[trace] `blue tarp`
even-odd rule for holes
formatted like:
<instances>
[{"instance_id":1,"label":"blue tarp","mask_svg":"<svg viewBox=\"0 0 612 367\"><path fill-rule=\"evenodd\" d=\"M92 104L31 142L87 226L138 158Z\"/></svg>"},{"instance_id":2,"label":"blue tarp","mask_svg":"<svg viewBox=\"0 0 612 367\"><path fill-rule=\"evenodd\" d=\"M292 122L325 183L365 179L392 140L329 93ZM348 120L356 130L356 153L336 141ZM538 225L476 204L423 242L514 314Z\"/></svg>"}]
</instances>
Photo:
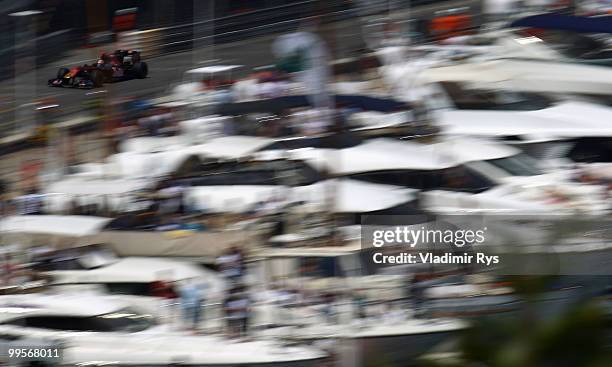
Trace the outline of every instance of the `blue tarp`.
<instances>
[{"instance_id":1,"label":"blue tarp","mask_svg":"<svg viewBox=\"0 0 612 367\"><path fill-rule=\"evenodd\" d=\"M608 16L594 17L588 17L574 16L552 13L548 13L525 17L511 23L510 27L527 27L543 29L548 29L563 30L584 33L612 33L612 17Z\"/></svg>"}]
</instances>

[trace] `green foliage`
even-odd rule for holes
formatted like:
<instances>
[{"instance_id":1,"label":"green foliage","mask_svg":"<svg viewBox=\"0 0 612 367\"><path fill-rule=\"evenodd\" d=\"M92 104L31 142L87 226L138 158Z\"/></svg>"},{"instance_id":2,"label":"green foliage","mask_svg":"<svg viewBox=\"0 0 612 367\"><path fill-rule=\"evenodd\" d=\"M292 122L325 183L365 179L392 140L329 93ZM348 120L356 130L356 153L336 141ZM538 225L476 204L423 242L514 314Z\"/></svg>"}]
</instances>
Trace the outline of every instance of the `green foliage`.
<instances>
[{"instance_id":1,"label":"green foliage","mask_svg":"<svg viewBox=\"0 0 612 367\"><path fill-rule=\"evenodd\" d=\"M425 362L423 366L434 367L474 366L483 367L589 367L612 366L612 359L609 342L608 318L601 306L593 301L584 301L574 305L566 311L548 318L535 318L533 311L534 307L544 307L536 303L537 295L541 293L550 279L542 277L517 277L512 279L513 284L524 300L523 310L513 318L486 318L475 321L472 327L461 335L458 345L458 359L445 363L431 361Z\"/></svg>"}]
</instances>

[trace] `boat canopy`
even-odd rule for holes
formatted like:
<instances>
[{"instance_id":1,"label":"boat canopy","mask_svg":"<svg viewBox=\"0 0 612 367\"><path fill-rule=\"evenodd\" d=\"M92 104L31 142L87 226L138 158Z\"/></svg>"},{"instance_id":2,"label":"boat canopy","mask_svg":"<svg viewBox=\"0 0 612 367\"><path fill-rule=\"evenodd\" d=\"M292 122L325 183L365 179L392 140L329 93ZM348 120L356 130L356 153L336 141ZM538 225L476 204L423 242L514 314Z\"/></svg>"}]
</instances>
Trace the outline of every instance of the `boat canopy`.
<instances>
[{"instance_id":1,"label":"boat canopy","mask_svg":"<svg viewBox=\"0 0 612 367\"><path fill-rule=\"evenodd\" d=\"M307 149L291 152L291 159L304 161L319 170L328 172L335 176L345 176L369 172L403 170L409 170L420 171L448 169L467 162L502 158L519 154L519 149L481 138L470 138L464 137L464 142L453 137L447 137L431 143L426 143L414 141L400 141L387 138L381 138L370 140L354 147L343 149ZM461 125L458 121L451 126L445 126L450 135L467 135L461 133Z\"/></svg>"},{"instance_id":2,"label":"boat canopy","mask_svg":"<svg viewBox=\"0 0 612 367\"><path fill-rule=\"evenodd\" d=\"M141 153L127 152L115 154L107 158L107 165L110 171L120 177L136 177L142 179L149 179L169 175L176 174L184 170L189 170L188 166L196 165L202 161L196 150L192 152L193 147L178 147L177 145L176 149L150 153Z\"/></svg>"},{"instance_id":3,"label":"boat canopy","mask_svg":"<svg viewBox=\"0 0 612 367\"><path fill-rule=\"evenodd\" d=\"M607 107L583 102L565 102L544 110L519 112L507 111L441 111L440 116L440 124L445 133L451 135L479 136L484 137L517 137L524 141L543 141L569 139L585 137L610 137L612 133L607 123L612 118L612 114Z\"/></svg>"},{"instance_id":4,"label":"boat canopy","mask_svg":"<svg viewBox=\"0 0 612 367\"><path fill-rule=\"evenodd\" d=\"M612 33L612 17L602 16L604 17L593 17L577 16L554 13L548 13L529 16L513 21L509 27L524 27L570 31L582 33L604 33L608 34Z\"/></svg>"},{"instance_id":5,"label":"boat canopy","mask_svg":"<svg viewBox=\"0 0 612 367\"><path fill-rule=\"evenodd\" d=\"M188 188L185 194L185 203L196 210L202 210L211 213L240 213L249 211L259 204L268 203L279 205L284 205L297 202L306 203L304 210L315 212L332 208L335 213L368 213L383 214L378 212L403 205L416 199L415 190L386 185L375 184L345 179L337 179L323 181L310 185L295 187L272 185L231 185L209 186L196 186ZM329 203L329 195L331 191L335 194L333 203Z\"/></svg>"},{"instance_id":6,"label":"boat canopy","mask_svg":"<svg viewBox=\"0 0 612 367\"><path fill-rule=\"evenodd\" d=\"M127 139L120 144L120 152L147 153L169 150L175 147L184 145L184 138L180 136L171 136L169 137L139 137Z\"/></svg>"},{"instance_id":7,"label":"boat canopy","mask_svg":"<svg viewBox=\"0 0 612 367\"><path fill-rule=\"evenodd\" d=\"M101 217L72 215L68 216L58 215L26 215L24 216L10 216L0 220L0 232L3 237L4 243L16 243L22 246L36 246L41 245L62 248L91 244L91 239L99 233L112 219Z\"/></svg>"},{"instance_id":8,"label":"boat canopy","mask_svg":"<svg viewBox=\"0 0 612 367\"><path fill-rule=\"evenodd\" d=\"M213 74L233 71L239 69L243 67L243 65L210 65L212 66L207 66L189 70L185 73L190 74Z\"/></svg>"},{"instance_id":9,"label":"boat canopy","mask_svg":"<svg viewBox=\"0 0 612 367\"><path fill-rule=\"evenodd\" d=\"M52 183L45 189L45 193L50 194L65 194L77 196L82 195L118 195L132 193L136 191L145 189L150 185L150 181L134 179L90 179L77 177L75 178L70 178Z\"/></svg>"},{"instance_id":10,"label":"boat canopy","mask_svg":"<svg viewBox=\"0 0 612 367\"><path fill-rule=\"evenodd\" d=\"M324 134L317 136L302 136L278 139L268 146L263 149L268 151L279 150L284 151L308 148L331 149L343 149L359 145L364 141L361 137L353 132L347 131L338 133Z\"/></svg>"},{"instance_id":11,"label":"boat canopy","mask_svg":"<svg viewBox=\"0 0 612 367\"><path fill-rule=\"evenodd\" d=\"M563 62L559 62L510 59L498 59L481 61L474 60L447 66L432 67L422 71L419 76L423 82L435 82L448 81L473 83L475 87L487 88L491 87L519 91L531 92L568 93L594 95L609 95L612 83L612 71L609 67ZM412 76L408 73L403 76L409 78Z\"/></svg>"},{"instance_id":12,"label":"boat canopy","mask_svg":"<svg viewBox=\"0 0 612 367\"><path fill-rule=\"evenodd\" d=\"M74 205L80 206L93 205L113 210L128 209L132 200L132 195L136 192L149 188L153 183L152 181L133 179L94 179L77 177L73 177L58 181L48 186L44 191L45 196L44 198L46 209L50 212L57 213L69 211Z\"/></svg>"},{"instance_id":13,"label":"boat canopy","mask_svg":"<svg viewBox=\"0 0 612 367\"><path fill-rule=\"evenodd\" d=\"M497 159L504 158L519 154L520 150L516 148L488 140L468 137L463 137L460 139L447 137L436 143L432 144L440 153L455 157L457 164L476 161Z\"/></svg>"},{"instance_id":14,"label":"boat canopy","mask_svg":"<svg viewBox=\"0 0 612 367\"><path fill-rule=\"evenodd\" d=\"M276 140L270 138L250 136L228 136L213 139L205 143L192 146L187 149L193 154L196 154L202 157L208 157L222 159L238 159L249 155L272 143Z\"/></svg>"},{"instance_id":15,"label":"boat canopy","mask_svg":"<svg viewBox=\"0 0 612 367\"><path fill-rule=\"evenodd\" d=\"M284 186L268 185L220 185L216 186L194 186L187 189L184 196L184 201L193 209L210 213L241 213L248 212L256 203L272 200L276 198L285 197L289 188Z\"/></svg>"},{"instance_id":16,"label":"boat canopy","mask_svg":"<svg viewBox=\"0 0 612 367\"><path fill-rule=\"evenodd\" d=\"M11 216L4 219L0 220L0 231L4 233L37 234L41 234L60 235L78 237L86 236L96 234L110 222L110 218L87 216L76 216L72 215L68 216L56 215L25 215L23 216Z\"/></svg>"},{"instance_id":17,"label":"boat canopy","mask_svg":"<svg viewBox=\"0 0 612 367\"><path fill-rule=\"evenodd\" d=\"M394 170L436 170L449 168L457 165L454 157L445 154L434 146L410 141L397 141L392 139L380 138L371 140L359 145L341 150L329 149L311 149L293 153L296 159L301 159L316 167L328 170L332 175L342 176L367 172Z\"/></svg>"},{"instance_id":18,"label":"boat canopy","mask_svg":"<svg viewBox=\"0 0 612 367\"><path fill-rule=\"evenodd\" d=\"M348 179L335 179L320 182L310 186L298 187L294 189L295 197L297 199L311 203L316 204L320 207L329 207L333 206L334 213L373 213L396 207L416 200L416 190L394 186L369 183L365 182ZM334 197L333 203L329 203L330 192Z\"/></svg>"}]
</instances>

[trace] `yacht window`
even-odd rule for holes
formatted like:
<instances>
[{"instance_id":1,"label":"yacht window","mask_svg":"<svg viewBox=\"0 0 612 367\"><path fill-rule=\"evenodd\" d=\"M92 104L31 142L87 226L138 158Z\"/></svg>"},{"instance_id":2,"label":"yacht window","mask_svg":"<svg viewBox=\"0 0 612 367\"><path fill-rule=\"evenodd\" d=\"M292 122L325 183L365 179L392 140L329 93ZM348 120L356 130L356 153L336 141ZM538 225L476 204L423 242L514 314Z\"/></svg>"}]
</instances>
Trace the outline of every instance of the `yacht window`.
<instances>
[{"instance_id":1,"label":"yacht window","mask_svg":"<svg viewBox=\"0 0 612 367\"><path fill-rule=\"evenodd\" d=\"M442 186L439 188L454 191L473 193L479 193L487 190L496 185L492 180L481 174L472 170L465 166L458 166L447 170L443 170L441 174L442 178Z\"/></svg>"},{"instance_id":2,"label":"yacht window","mask_svg":"<svg viewBox=\"0 0 612 367\"><path fill-rule=\"evenodd\" d=\"M34 269L38 271L44 271L67 270L86 270L80 263L78 257L59 257L61 258L38 260L35 261Z\"/></svg>"},{"instance_id":3,"label":"yacht window","mask_svg":"<svg viewBox=\"0 0 612 367\"><path fill-rule=\"evenodd\" d=\"M39 271L72 270L83 270L97 268L109 265L113 263L118 259L115 253L109 247L102 245L92 245L83 247L47 252L36 254L33 258L34 268Z\"/></svg>"},{"instance_id":4,"label":"yacht window","mask_svg":"<svg viewBox=\"0 0 612 367\"><path fill-rule=\"evenodd\" d=\"M282 184L294 186L300 186L313 184L323 179L322 178L321 174L311 166L301 161L281 161L279 166L277 166L275 171Z\"/></svg>"},{"instance_id":5,"label":"yacht window","mask_svg":"<svg viewBox=\"0 0 612 367\"><path fill-rule=\"evenodd\" d=\"M494 182L483 175L471 170L466 167L462 166L444 170L416 171L401 170L369 172L350 176L355 179L373 183L401 186L422 190L436 190L441 189L476 193L484 191L494 186Z\"/></svg>"},{"instance_id":6,"label":"yacht window","mask_svg":"<svg viewBox=\"0 0 612 367\"><path fill-rule=\"evenodd\" d=\"M274 185L274 172L261 170L259 171L244 171L240 172L238 171L207 174L202 176L179 180L178 184L188 186L238 185Z\"/></svg>"},{"instance_id":7,"label":"yacht window","mask_svg":"<svg viewBox=\"0 0 612 367\"><path fill-rule=\"evenodd\" d=\"M452 100L456 108L462 110L510 110L529 111L542 109L548 107L552 104L552 100L542 95L536 93L516 92L503 89L477 89L469 87L457 82L442 82L441 85Z\"/></svg>"},{"instance_id":8,"label":"yacht window","mask_svg":"<svg viewBox=\"0 0 612 367\"><path fill-rule=\"evenodd\" d=\"M573 146L568 155L573 161L585 163L604 162L612 162L612 142L607 138L583 138L577 140L575 145Z\"/></svg>"},{"instance_id":9,"label":"yacht window","mask_svg":"<svg viewBox=\"0 0 612 367\"><path fill-rule=\"evenodd\" d=\"M496 167L501 169L509 174L513 176L532 176L542 174L541 170L537 167L537 163L534 159L530 157L525 154L521 153L516 155L497 159L487 160L486 162L491 164Z\"/></svg>"},{"instance_id":10,"label":"yacht window","mask_svg":"<svg viewBox=\"0 0 612 367\"><path fill-rule=\"evenodd\" d=\"M355 179L373 183L400 186L423 190L438 189L441 185L441 179L438 171L420 171L398 170L390 170L388 171L381 171L360 173L352 176Z\"/></svg>"},{"instance_id":11,"label":"yacht window","mask_svg":"<svg viewBox=\"0 0 612 367\"><path fill-rule=\"evenodd\" d=\"M104 314L92 317L66 316L32 316L10 321L9 324L17 325L26 327L56 330L75 331L119 332L137 332L145 330L155 325L152 315L142 314L126 308L112 313Z\"/></svg>"},{"instance_id":12,"label":"yacht window","mask_svg":"<svg viewBox=\"0 0 612 367\"><path fill-rule=\"evenodd\" d=\"M272 143L259 149L258 151L267 151L282 150L280 151L292 150L310 147L313 147L317 145L315 138L303 138L299 139L292 139L280 140Z\"/></svg>"},{"instance_id":13,"label":"yacht window","mask_svg":"<svg viewBox=\"0 0 612 367\"><path fill-rule=\"evenodd\" d=\"M106 283L105 286L107 290L110 294L121 295L126 295L149 296L151 293L151 287L150 283Z\"/></svg>"},{"instance_id":14,"label":"yacht window","mask_svg":"<svg viewBox=\"0 0 612 367\"><path fill-rule=\"evenodd\" d=\"M273 160L271 161L264 161L244 162L228 164L221 164L215 167L210 167L196 175L189 177L184 177L175 181L176 185L192 186L235 185L308 185L320 181L321 175L313 168L309 165L301 161L293 160Z\"/></svg>"},{"instance_id":15,"label":"yacht window","mask_svg":"<svg viewBox=\"0 0 612 367\"><path fill-rule=\"evenodd\" d=\"M602 41L592 36L568 31L550 30L539 32L538 37L549 46L566 57L571 58L576 58L586 60L599 60L612 59L612 50Z\"/></svg>"},{"instance_id":16,"label":"yacht window","mask_svg":"<svg viewBox=\"0 0 612 367\"><path fill-rule=\"evenodd\" d=\"M95 245L86 247L86 252L79 258L79 262L87 269L93 269L98 268L109 265L117 261L119 259L116 255L111 249L106 246L98 245Z\"/></svg>"},{"instance_id":17,"label":"yacht window","mask_svg":"<svg viewBox=\"0 0 612 367\"><path fill-rule=\"evenodd\" d=\"M339 277L343 276L342 269L338 263L336 258L330 257L314 258L299 258L299 273L301 276L312 277Z\"/></svg>"}]
</instances>

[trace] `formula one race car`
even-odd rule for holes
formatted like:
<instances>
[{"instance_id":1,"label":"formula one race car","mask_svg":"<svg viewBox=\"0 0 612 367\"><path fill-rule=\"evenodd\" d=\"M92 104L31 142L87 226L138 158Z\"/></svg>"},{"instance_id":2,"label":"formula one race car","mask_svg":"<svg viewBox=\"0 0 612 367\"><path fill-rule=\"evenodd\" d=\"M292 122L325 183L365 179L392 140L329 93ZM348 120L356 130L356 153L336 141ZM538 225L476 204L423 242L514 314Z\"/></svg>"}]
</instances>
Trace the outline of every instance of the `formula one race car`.
<instances>
[{"instance_id":1,"label":"formula one race car","mask_svg":"<svg viewBox=\"0 0 612 367\"><path fill-rule=\"evenodd\" d=\"M48 81L48 86L58 87L87 88L101 87L104 83L136 78L145 78L148 73L148 67L146 62L141 61L140 52L132 50L128 51L122 50L118 50L112 53L102 53L96 64L79 66L69 69L64 67L59 69L56 78Z\"/></svg>"}]
</instances>

